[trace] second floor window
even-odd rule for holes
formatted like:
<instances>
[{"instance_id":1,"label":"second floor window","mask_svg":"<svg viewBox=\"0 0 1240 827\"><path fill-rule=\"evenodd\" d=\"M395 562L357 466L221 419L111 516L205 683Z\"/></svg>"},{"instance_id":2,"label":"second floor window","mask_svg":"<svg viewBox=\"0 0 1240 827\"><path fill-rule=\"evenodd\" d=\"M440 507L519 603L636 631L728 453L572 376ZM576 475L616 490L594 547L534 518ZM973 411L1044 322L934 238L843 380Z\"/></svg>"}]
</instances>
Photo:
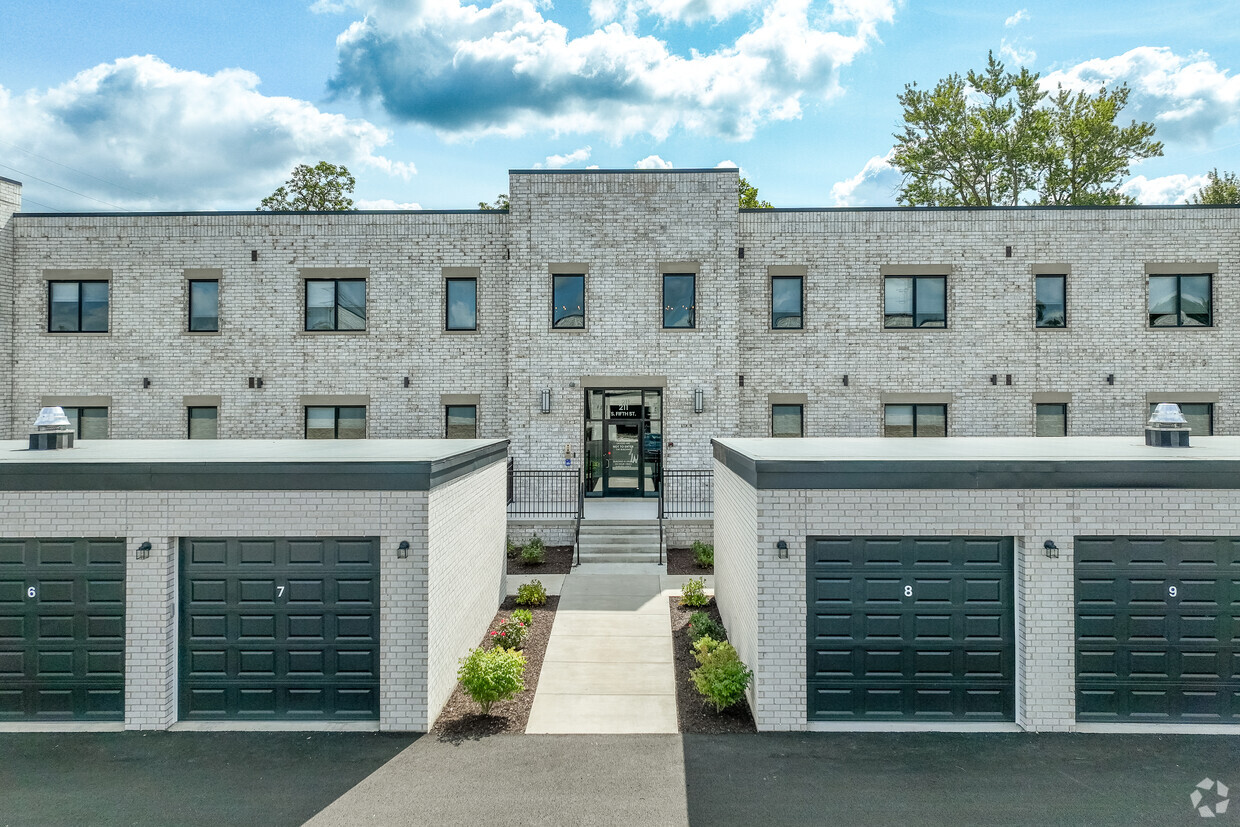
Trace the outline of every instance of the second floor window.
<instances>
[{"instance_id":1,"label":"second floor window","mask_svg":"<svg viewBox=\"0 0 1240 827\"><path fill-rule=\"evenodd\" d=\"M889 328L946 328L946 276L887 276L884 282L884 327Z\"/></svg>"},{"instance_id":2,"label":"second floor window","mask_svg":"<svg viewBox=\"0 0 1240 827\"><path fill-rule=\"evenodd\" d=\"M109 302L109 281L55 281L49 283L49 305L48 332L108 332Z\"/></svg>"},{"instance_id":3,"label":"second floor window","mask_svg":"<svg viewBox=\"0 0 1240 827\"><path fill-rule=\"evenodd\" d=\"M799 404L772 404L771 409L771 437L803 437L803 406Z\"/></svg>"},{"instance_id":4,"label":"second floor window","mask_svg":"<svg viewBox=\"0 0 1240 827\"><path fill-rule=\"evenodd\" d=\"M472 278L448 278L446 284L445 329L451 331L471 331L477 329L477 280Z\"/></svg>"},{"instance_id":5,"label":"second floor window","mask_svg":"<svg viewBox=\"0 0 1240 827\"><path fill-rule=\"evenodd\" d=\"M1214 414L1214 403L1177 403L1189 427L1191 436L1208 436L1213 435ZM1156 403L1150 403L1149 409L1151 416L1156 407Z\"/></svg>"},{"instance_id":6,"label":"second floor window","mask_svg":"<svg viewBox=\"0 0 1240 827\"><path fill-rule=\"evenodd\" d=\"M306 308L305 331L360 331L366 329L366 281L362 279L308 279L305 283Z\"/></svg>"},{"instance_id":7,"label":"second floor window","mask_svg":"<svg viewBox=\"0 0 1240 827\"><path fill-rule=\"evenodd\" d=\"M187 409L188 439L218 439L218 408L213 406L192 406Z\"/></svg>"},{"instance_id":8,"label":"second floor window","mask_svg":"<svg viewBox=\"0 0 1240 827\"><path fill-rule=\"evenodd\" d=\"M366 437L366 406L306 406L305 411L305 439L361 439Z\"/></svg>"},{"instance_id":9,"label":"second floor window","mask_svg":"<svg viewBox=\"0 0 1240 827\"><path fill-rule=\"evenodd\" d=\"M1149 289L1148 302L1150 327L1212 326L1211 275L1207 274L1189 275L1149 275Z\"/></svg>"},{"instance_id":10,"label":"second floor window","mask_svg":"<svg viewBox=\"0 0 1240 827\"><path fill-rule=\"evenodd\" d=\"M552 326L555 329L579 329L585 327L584 304L584 275L553 275Z\"/></svg>"},{"instance_id":11,"label":"second floor window","mask_svg":"<svg viewBox=\"0 0 1240 827\"><path fill-rule=\"evenodd\" d=\"M473 405L447 405L445 409L445 437L449 439L473 439L477 437L477 407Z\"/></svg>"},{"instance_id":12,"label":"second floor window","mask_svg":"<svg viewBox=\"0 0 1240 827\"><path fill-rule=\"evenodd\" d=\"M63 409L73 428L77 439L108 439L108 407L64 407Z\"/></svg>"},{"instance_id":13,"label":"second floor window","mask_svg":"<svg viewBox=\"0 0 1240 827\"><path fill-rule=\"evenodd\" d=\"M696 327L695 306L695 286L696 276L692 274L663 274L663 328L692 328Z\"/></svg>"},{"instance_id":14,"label":"second floor window","mask_svg":"<svg viewBox=\"0 0 1240 827\"><path fill-rule=\"evenodd\" d=\"M771 328L776 329L803 329L803 278L799 276L776 276L771 278Z\"/></svg>"},{"instance_id":15,"label":"second floor window","mask_svg":"<svg viewBox=\"0 0 1240 827\"><path fill-rule=\"evenodd\" d=\"M1035 326L1039 328L1066 328L1066 278L1062 275L1037 275L1035 286Z\"/></svg>"},{"instance_id":16,"label":"second floor window","mask_svg":"<svg viewBox=\"0 0 1240 827\"><path fill-rule=\"evenodd\" d=\"M1063 403L1036 403L1035 408L1035 435L1039 437L1060 437L1067 436L1067 405Z\"/></svg>"},{"instance_id":17,"label":"second floor window","mask_svg":"<svg viewBox=\"0 0 1240 827\"><path fill-rule=\"evenodd\" d=\"M884 407L884 437L947 437L947 405L890 404Z\"/></svg>"},{"instance_id":18,"label":"second floor window","mask_svg":"<svg viewBox=\"0 0 1240 827\"><path fill-rule=\"evenodd\" d=\"M218 300L219 282L215 280L194 280L189 282L189 312L188 329L192 332L219 332L219 307Z\"/></svg>"}]
</instances>

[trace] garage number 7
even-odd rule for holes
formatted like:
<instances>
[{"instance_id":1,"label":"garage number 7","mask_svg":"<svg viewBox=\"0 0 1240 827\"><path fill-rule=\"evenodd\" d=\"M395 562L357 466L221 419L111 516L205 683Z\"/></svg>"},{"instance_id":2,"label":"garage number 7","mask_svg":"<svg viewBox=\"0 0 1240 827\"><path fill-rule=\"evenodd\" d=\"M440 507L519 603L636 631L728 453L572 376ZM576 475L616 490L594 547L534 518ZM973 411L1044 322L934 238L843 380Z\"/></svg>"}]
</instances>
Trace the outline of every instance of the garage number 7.
<instances>
[{"instance_id":1,"label":"garage number 7","mask_svg":"<svg viewBox=\"0 0 1240 827\"><path fill-rule=\"evenodd\" d=\"M277 597L281 597L284 592L286 587L283 585L277 585L276 587L277 593Z\"/></svg>"}]
</instances>

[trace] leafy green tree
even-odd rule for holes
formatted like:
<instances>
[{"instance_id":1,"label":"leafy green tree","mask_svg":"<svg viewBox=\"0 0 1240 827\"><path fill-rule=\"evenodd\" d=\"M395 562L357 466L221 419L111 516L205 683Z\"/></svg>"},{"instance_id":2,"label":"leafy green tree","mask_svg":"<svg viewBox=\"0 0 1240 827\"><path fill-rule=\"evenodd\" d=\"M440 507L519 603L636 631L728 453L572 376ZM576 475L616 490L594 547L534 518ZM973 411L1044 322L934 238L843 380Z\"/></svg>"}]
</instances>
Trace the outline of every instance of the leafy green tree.
<instances>
[{"instance_id":1,"label":"leafy green tree","mask_svg":"<svg viewBox=\"0 0 1240 827\"><path fill-rule=\"evenodd\" d=\"M508 194L500 193L493 204L489 204L485 202L478 202L478 209L486 211L499 210L510 210L510 203Z\"/></svg>"},{"instance_id":2,"label":"leafy green tree","mask_svg":"<svg viewBox=\"0 0 1240 827\"><path fill-rule=\"evenodd\" d=\"M351 197L356 181L345 166L337 166L321 160L313 167L303 164L297 165L286 183L278 188L269 196L263 199L258 209L262 211L348 211L356 209Z\"/></svg>"},{"instance_id":3,"label":"leafy green tree","mask_svg":"<svg viewBox=\"0 0 1240 827\"><path fill-rule=\"evenodd\" d=\"M769 209L773 208L769 202L759 199L758 194L758 188L749 184L749 182L743 177L739 179L738 195L739 193L739 207L743 209Z\"/></svg>"},{"instance_id":4,"label":"leafy green tree","mask_svg":"<svg viewBox=\"0 0 1240 827\"><path fill-rule=\"evenodd\" d=\"M1208 182L1203 188L1189 198L1189 203L1209 205L1230 204L1240 204L1240 181L1235 173L1225 173L1221 178L1216 168L1207 174Z\"/></svg>"},{"instance_id":5,"label":"leafy green tree","mask_svg":"<svg viewBox=\"0 0 1240 827\"><path fill-rule=\"evenodd\" d=\"M1024 68L1011 73L990 52L985 70L947 76L930 91L909 83L898 97L903 110L904 131L896 133L892 164L905 175L898 198L903 205L976 206L1035 204L1121 204L1134 202L1118 189L1132 162L1162 154L1162 143L1153 140L1154 125L1143 122L1121 127L1114 121L1129 99L1128 87L1101 88L1096 96L1059 89L1053 97L1039 87L1039 75Z\"/></svg>"}]
</instances>

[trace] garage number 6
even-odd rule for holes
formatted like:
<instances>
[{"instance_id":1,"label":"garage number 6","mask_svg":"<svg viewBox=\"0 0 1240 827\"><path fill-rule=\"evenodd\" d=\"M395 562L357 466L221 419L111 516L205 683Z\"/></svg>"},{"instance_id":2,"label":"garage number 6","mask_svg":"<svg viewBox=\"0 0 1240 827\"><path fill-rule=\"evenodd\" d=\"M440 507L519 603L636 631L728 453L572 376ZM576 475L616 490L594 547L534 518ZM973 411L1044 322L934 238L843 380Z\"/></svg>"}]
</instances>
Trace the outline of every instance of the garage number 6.
<instances>
[{"instance_id":1,"label":"garage number 6","mask_svg":"<svg viewBox=\"0 0 1240 827\"><path fill-rule=\"evenodd\" d=\"M1177 587L1173 585L1168 587L1168 595L1173 598L1177 596L1178 592Z\"/></svg>"},{"instance_id":2,"label":"garage number 6","mask_svg":"<svg viewBox=\"0 0 1240 827\"><path fill-rule=\"evenodd\" d=\"M904 597L911 597L913 594L913 589L911 585L906 585L904 588Z\"/></svg>"},{"instance_id":3,"label":"garage number 6","mask_svg":"<svg viewBox=\"0 0 1240 827\"><path fill-rule=\"evenodd\" d=\"M36 587L32 586L27 589L27 597L32 598L36 597L37 592L36 591Z\"/></svg>"}]
</instances>

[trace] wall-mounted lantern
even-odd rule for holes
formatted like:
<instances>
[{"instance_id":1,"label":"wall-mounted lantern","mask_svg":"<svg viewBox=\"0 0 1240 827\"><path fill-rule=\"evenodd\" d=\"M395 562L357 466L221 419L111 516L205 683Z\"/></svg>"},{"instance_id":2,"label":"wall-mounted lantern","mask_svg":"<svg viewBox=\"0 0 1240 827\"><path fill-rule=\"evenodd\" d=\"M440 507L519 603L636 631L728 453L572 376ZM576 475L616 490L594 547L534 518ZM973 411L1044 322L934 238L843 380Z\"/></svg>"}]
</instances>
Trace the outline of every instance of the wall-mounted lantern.
<instances>
[{"instance_id":1,"label":"wall-mounted lantern","mask_svg":"<svg viewBox=\"0 0 1240 827\"><path fill-rule=\"evenodd\" d=\"M783 540L779 540L776 545L779 559L789 559L789 551L787 542Z\"/></svg>"},{"instance_id":2,"label":"wall-mounted lantern","mask_svg":"<svg viewBox=\"0 0 1240 827\"><path fill-rule=\"evenodd\" d=\"M540 392L540 409L541 413L546 414L550 413L551 409L551 393L550 389L542 389Z\"/></svg>"},{"instance_id":3,"label":"wall-mounted lantern","mask_svg":"<svg viewBox=\"0 0 1240 827\"><path fill-rule=\"evenodd\" d=\"M410 547L410 543L406 540L402 540L398 545L396 555L398 559L406 559L409 557Z\"/></svg>"},{"instance_id":4,"label":"wall-mounted lantern","mask_svg":"<svg viewBox=\"0 0 1240 827\"><path fill-rule=\"evenodd\" d=\"M1058 547L1053 540L1048 540L1043 543L1044 555L1048 558L1058 558L1060 555Z\"/></svg>"},{"instance_id":5,"label":"wall-mounted lantern","mask_svg":"<svg viewBox=\"0 0 1240 827\"><path fill-rule=\"evenodd\" d=\"M704 408L704 397L703 390L699 388L694 390L693 398L694 410L695 415L703 412Z\"/></svg>"},{"instance_id":6,"label":"wall-mounted lantern","mask_svg":"<svg viewBox=\"0 0 1240 827\"><path fill-rule=\"evenodd\" d=\"M152 546L149 541L145 541L139 545L135 553L135 559L147 559L151 556Z\"/></svg>"}]
</instances>

